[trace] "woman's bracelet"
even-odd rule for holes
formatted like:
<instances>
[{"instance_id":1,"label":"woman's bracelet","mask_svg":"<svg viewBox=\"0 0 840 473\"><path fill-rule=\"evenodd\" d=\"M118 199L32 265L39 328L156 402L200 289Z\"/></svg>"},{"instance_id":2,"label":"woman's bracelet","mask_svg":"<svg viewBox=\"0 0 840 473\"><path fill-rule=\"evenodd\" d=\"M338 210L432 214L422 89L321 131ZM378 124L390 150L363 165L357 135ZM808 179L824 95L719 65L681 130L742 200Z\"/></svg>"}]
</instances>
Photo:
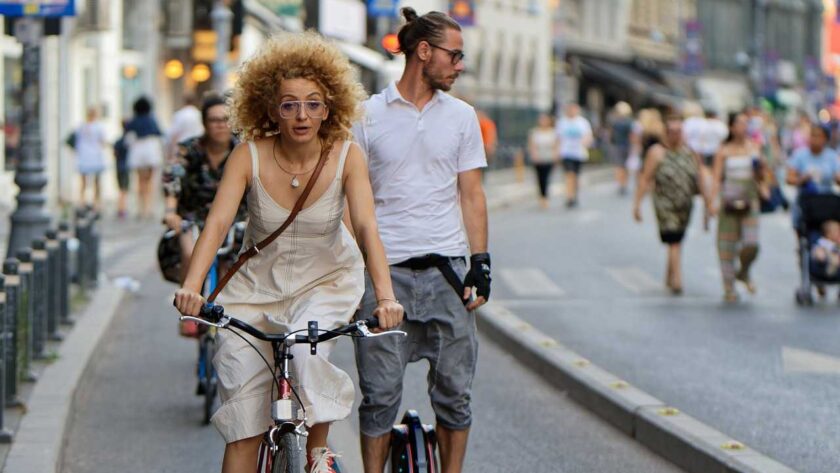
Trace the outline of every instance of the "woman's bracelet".
<instances>
[{"instance_id":1,"label":"woman's bracelet","mask_svg":"<svg viewBox=\"0 0 840 473\"><path fill-rule=\"evenodd\" d=\"M382 299L377 299L377 304L379 304L385 301L391 301L395 303L399 304L399 302L397 299L391 298L380 298Z\"/></svg>"}]
</instances>

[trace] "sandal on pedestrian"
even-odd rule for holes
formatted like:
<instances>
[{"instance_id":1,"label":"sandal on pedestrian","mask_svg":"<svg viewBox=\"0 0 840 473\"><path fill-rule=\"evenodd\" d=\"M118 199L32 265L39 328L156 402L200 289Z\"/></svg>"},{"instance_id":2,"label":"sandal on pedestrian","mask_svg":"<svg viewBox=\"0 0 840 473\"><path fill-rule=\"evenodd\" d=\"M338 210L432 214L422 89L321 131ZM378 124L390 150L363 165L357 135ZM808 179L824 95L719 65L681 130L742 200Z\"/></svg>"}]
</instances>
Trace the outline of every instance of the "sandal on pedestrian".
<instances>
[{"instance_id":1,"label":"sandal on pedestrian","mask_svg":"<svg viewBox=\"0 0 840 473\"><path fill-rule=\"evenodd\" d=\"M739 297L737 292L733 290L728 290L730 291L726 291L723 297L725 303L736 303L739 301Z\"/></svg>"},{"instance_id":2,"label":"sandal on pedestrian","mask_svg":"<svg viewBox=\"0 0 840 473\"><path fill-rule=\"evenodd\" d=\"M749 276L745 274L740 273L736 276L736 280L744 285L747 291L751 294L755 294L757 291L755 284L750 280Z\"/></svg>"}]
</instances>

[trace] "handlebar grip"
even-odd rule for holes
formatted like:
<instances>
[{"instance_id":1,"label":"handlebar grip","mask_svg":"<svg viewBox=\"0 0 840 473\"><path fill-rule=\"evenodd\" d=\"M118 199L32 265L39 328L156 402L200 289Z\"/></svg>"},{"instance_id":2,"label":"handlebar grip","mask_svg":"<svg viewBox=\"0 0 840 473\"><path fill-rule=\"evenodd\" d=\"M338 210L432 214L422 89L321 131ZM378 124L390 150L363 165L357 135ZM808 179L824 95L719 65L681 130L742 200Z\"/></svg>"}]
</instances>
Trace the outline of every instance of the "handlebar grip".
<instances>
[{"instance_id":1,"label":"handlebar grip","mask_svg":"<svg viewBox=\"0 0 840 473\"><path fill-rule=\"evenodd\" d=\"M363 320L368 328L373 329L378 328L379 326L379 321L378 317L372 316L368 318Z\"/></svg>"},{"instance_id":2,"label":"handlebar grip","mask_svg":"<svg viewBox=\"0 0 840 473\"><path fill-rule=\"evenodd\" d=\"M207 303L202 306L200 313L200 317L214 323L218 323L224 315L224 310L223 306L211 303Z\"/></svg>"}]
</instances>

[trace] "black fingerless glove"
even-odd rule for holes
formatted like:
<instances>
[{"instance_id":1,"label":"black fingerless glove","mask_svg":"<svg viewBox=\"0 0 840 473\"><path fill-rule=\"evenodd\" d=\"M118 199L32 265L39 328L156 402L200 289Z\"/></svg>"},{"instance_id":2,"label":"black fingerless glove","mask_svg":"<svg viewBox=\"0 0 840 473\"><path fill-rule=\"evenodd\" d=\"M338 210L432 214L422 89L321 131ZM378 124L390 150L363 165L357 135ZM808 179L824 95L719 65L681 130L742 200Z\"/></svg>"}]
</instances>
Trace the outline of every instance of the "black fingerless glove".
<instances>
[{"instance_id":1,"label":"black fingerless glove","mask_svg":"<svg viewBox=\"0 0 840 473\"><path fill-rule=\"evenodd\" d=\"M475 287L477 296L484 297L485 301L489 300L491 281L491 263L489 253L475 253L470 258L470 268L464 280L464 286L468 288Z\"/></svg>"}]
</instances>

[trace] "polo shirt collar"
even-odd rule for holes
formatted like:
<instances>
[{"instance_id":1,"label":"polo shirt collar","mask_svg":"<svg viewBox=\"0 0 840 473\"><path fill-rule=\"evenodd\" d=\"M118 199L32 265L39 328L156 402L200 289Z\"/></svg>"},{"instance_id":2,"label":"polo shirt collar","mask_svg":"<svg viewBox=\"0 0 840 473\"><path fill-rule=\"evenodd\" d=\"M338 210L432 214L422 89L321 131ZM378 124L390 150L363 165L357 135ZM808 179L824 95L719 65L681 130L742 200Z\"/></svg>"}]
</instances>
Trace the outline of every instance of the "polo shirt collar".
<instances>
[{"instance_id":1,"label":"polo shirt collar","mask_svg":"<svg viewBox=\"0 0 840 473\"><path fill-rule=\"evenodd\" d=\"M413 106L410 102L403 98L398 89L396 83L396 81L392 81L387 88L385 92L386 100L389 105L396 101L401 101L404 103L409 104ZM426 106L427 107L432 104L438 102L444 94L444 92L440 90L436 90L434 96Z\"/></svg>"}]
</instances>

